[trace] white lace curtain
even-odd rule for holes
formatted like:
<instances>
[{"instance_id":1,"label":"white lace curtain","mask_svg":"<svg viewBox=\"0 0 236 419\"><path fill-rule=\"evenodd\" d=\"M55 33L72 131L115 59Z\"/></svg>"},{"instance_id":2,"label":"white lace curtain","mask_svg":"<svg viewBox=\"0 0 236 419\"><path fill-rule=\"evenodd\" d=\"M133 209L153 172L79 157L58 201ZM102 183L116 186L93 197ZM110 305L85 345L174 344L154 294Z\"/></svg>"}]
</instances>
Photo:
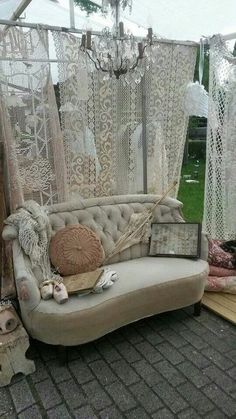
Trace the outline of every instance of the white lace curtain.
<instances>
[{"instance_id":1,"label":"white lace curtain","mask_svg":"<svg viewBox=\"0 0 236 419\"><path fill-rule=\"evenodd\" d=\"M33 199L42 204L50 204L68 199L66 173L66 167L64 159L64 147L54 90L50 72L50 65L46 62L40 62L41 59L47 61L49 56L48 49L48 35L46 31L33 29L26 32L13 27L0 32L0 56L7 60L1 61L0 68L0 121L2 129L1 138L4 144L4 152L7 171L9 200L11 209L13 209L27 199ZM25 61L16 61L21 58Z\"/></svg>"},{"instance_id":2,"label":"white lace curtain","mask_svg":"<svg viewBox=\"0 0 236 419\"><path fill-rule=\"evenodd\" d=\"M57 53L59 73L62 127L64 134L68 178L70 194L80 194L84 196L94 196L143 192L143 143L142 138L143 124L145 123L147 150L147 192L160 193L175 180L179 180L188 120L185 112L184 101L186 86L193 78L196 56L196 47L166 43L158 43L155 48L153 60L142 81L138 80L128 85L120 81L107 78L103 73L86 71L86 59L83 54L79 52L80 40L74 35L57 32L53 32L53 36ZM77 64L68 64L68 60ZM177 195L177 188L173 194Z\"/></svg>"},{"instance_id":3,"label":"white lace curtain","mask_svg":"<svg viewBox=\"0 0 236 419\"><path fill-rule=\"evenodd\" d=\"M147 149L147 190L151 193L162 193L175 180L179 180L188 120L185 111L184 100L186 87L193 77L196 55L196 46L191 46L157 42L154 51L153 59L144 77L128 85L120 80L107 79L102 73L89 71L84 53L80 52L80 38L73 35L54 31L53 36L58 60L60 100L59 113L57 105L50 71L48 41L48 32L42 29L32 29L25 31L12 27L0 33L0 54L8 60L0 63L0 115L7 168L11 209L13 209L27 199L33 199L42 204L51 204L73 198L79 195L83 197L143 192L143 129L145 125Z\"/></svg>"},{"instance_id":4,"label":"white lace curtain","mask_svg":"<svg viewBox=\"0 0 236 419\"><path fill-rule=\"evenodd\" d=\"M213 238L226 240L231 239L235 239L236 233L236 219L235 215L236 201L236 93L236 60L228 49L225 42L220 35L212 37L210 45L210 75L209 98L209 107L207 141L207 150L206 173L204 215L204 227L209 236Z\"/></svg>"}]
</instances>

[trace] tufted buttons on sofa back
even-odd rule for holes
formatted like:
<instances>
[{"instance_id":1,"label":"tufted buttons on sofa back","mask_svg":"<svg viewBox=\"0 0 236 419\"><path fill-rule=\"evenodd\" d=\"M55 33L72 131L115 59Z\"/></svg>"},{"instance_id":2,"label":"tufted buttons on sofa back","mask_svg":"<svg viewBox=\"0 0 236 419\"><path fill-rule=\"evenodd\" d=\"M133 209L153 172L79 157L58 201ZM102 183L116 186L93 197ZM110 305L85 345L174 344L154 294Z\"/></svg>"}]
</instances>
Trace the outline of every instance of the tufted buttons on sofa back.
<instances>
[{"instance_id":1,"label":"tufted buttons on sofa back","mask_svg":"<svg viewBox=\"0 0 236 419\"><path fill-rule=\"evenodd\" d=\"M150 208L160 198L155 195L124 195L120 196L115 196L98 198L94 198L53 205L48 208L49 215L53 233L69 225L74 225L79 223L87 226L97 233L100 239L104 248L105 254L110 253L114 247L116 242L125 230L133 213L140 213L146 208ZM159 222L183 221L180 212L181 203L175 199L167 198L156 209L154 213L154 221ZM142 243L132 246L111 259L108 263L114 263L120 261L132 259L148 255L148 245Z\"/></svg>"}]
</instances>

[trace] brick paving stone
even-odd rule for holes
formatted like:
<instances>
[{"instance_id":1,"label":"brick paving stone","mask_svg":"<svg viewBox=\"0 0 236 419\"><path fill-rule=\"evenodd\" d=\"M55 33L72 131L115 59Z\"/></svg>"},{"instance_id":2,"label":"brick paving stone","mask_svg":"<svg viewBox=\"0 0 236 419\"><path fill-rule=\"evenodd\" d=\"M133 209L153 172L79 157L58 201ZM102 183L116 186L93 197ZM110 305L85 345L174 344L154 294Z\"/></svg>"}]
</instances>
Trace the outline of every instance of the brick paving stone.
<instances>
[{"instance_id":1,"label":"brick paving stone","mask_svg":"<svg viewBox=\"0 0 236 419\"><path fill-rule=\"evenodd\" d=\"M35 384L35 388L38 393L43 405L45 409L49 409L61 403L62 401L60 396L55 385L54 384L51 379L47 379L45 380Z\"/></svg>"},{"instance_id":2,"label":"brick paving stone","mask_svg":"<svg viewBox=\"0 0 236 419\"><path fill-rule=\"evenodd\" d=\"M0 388L0 418L4 417L4 415L6 416L12 414L14 410L14 406L9 393L9 389L7 388Z\"/></svg>"},{"instance_id":3,"label":"brick paving stone","mask_svg":"<svg viewBox=\"0 0 236 419\"><path fill-rule=\"evenodd\" d=\"M111 406L105 409L100 412L99 417L102 419L122 419L124 418L123 414L121 414L115 406Z\"/></svg>"},{"instance_id":4,"label":"brick paving stone","mask_svg":"<svg viewBox=\"0 0 236 419\"><path fill-rule=\"evenodd\" d=\"M228 370L227 369L227 374L229 374L231 378L234 378L232 379L236 380L236 366L232 368Z\"/></svg>"},{"instance_id":5,"label":"brick paving stone","mask_svg":"<svg viewBox=\"0 0 236 419\"><path fill-rule=\"evenodd\" d=\"M121 330L116 330L118 331L115 331L107 335L107 339L113 344L118 344L116 343L124 342L125 339L121 332Z\"/></svg>"},{"instance_id":6,"label":"brick paving stone","mask_svg":"<svg viewBox=\"0 0 236 419\"><path fill-rule=\"evenodd\" d=\"M184 362L178 365L177 368L184 374L187 379L191 382L198 388L200 388L209 383L210 383L210 380L206 375L205 371L197 368L189 361L184 361Z\"/></svg>"},{"instance_id":7,"label":"brick paving stone","mask_svg":"<svg viewBox=\"0 0 236 419\"><path fill-rule=\"evenodd\" d=\"M195 350L191 345L187 345L183 347L179 349L179 350L183 356L184 356L189 360L196 366L200 369L203 369L207 367L211 364L211 362L207 357L203 356L200 352Z\"/></svg>"},{"instance_id":8,"label":"brick paving stone","mask_svg":"<svg viewBox=\"0 0 236 419\"><path fill-rule=\"evenodd\" d=\"M37 342L38 351L41 356L42 357L44 361L46 361L57 358L57 350L54 346L45 344L41 342Z\"/></svg>"},{"instance_id":9,"label":"brick paving stone","mask_svg":"<svg viewBox=\"0 0 236 419\"><path fill-rule=\"evenodd\" d=\"M49 378L48 370L47 369L47 365L39 359L36 359L35 361L35 365L36 369L35 373L30 376L33 383L36 383L46 379L47 378Z\"/></svg>"},{"instance_id":10,"label":"brick paving stone","mask_svg":"<svg viewBox=\"0 0 236 419\"><path fill-rule=\"evenodd\" d=\"M145 380L148 385L152 387L153 386L157 384L163 380L162 376L158 373L156 369L151 366L147 361L143 359L143 360L137 362L131 365L135 368L135 369L138 374Z\"/></svg>"},{"instance_id":11,"label":"brick paving stone","mask_svg":"<svg viewBox=\"0 0 236 419\"><path fill-rule=\"evenodd\" d=\"M69 362L77 359L80 358L80 355L77 349L77 347L69 347L71 348L67 348L67 357Z\"/></svg>"},{"instance_id":12,"label":"brick paving stone","mask_svg":"<svg viewBox=\"0 0 236 419\"><path fill-rule=\"evenodd\" d=\"M168 382L164 380L157 385L152 389L156 392L157 396L158 395L174 414L176 414L188 407L187 403L179 394Z\"/></svg>"},{"instance_id":13,"label":"brick paving stone","mask_svg":"<svg viewBox=\"0 0 236 419\"><path fill-rule=\"evenodd\" d=\"M63 404L52 409L47 411L48 419L71 419L72 417L70 413L68 412L67 407Z\"/></svg>"},{"instance_id":14,"label":"brick paving stone","mask_svg":"<svg viewBox=\"0 0 236 419\"><path fill-rule=\"evenodd\" d=\"M109 341L105 340L101 340L96 343L96 346L98 350L104 359L109 363L116 361L122 358L120 354Z\"/></svg>"},{"instance_id":15,"label":"brick paving stone","mask_svg":"<svg viewBox=\"0 0 236 419\"><path fill-rule=\"evenodd\" d=\"M83 389L86 393L88 402L97 410L101 410L108 406L112 404L111 400L97 380L93 381L83 385Z\"/></svg>"},{"instance_id":16,"label":"brick paving stone","mask_svg":"<svg viewBox=\"0 0 236 419\"><path fill-rule=\"evenodd\" d=\"M129 385L134 383L140 380L140 378L136 373L132 367L124 360L118 360L120 361L113 362L111 365L112 368L117 375L124 383L124 384Z\"/></svg>"},{"instance_id":17,"label":"brick paving stone","mask_svg":"<svg viewBox=\"0 0 236 419\"><path fill-rule=\"evenodd\" d=\"M157 345L162 342L163 342L163 339L160 334L151 327L150 320L151 319L146 319L146 323L145 327L142 327L141 330L139 328L140 333L142 334L143 338L153 345ZM150 324L150 327L149 325Z\"/></svg>"},{"instance_id":18,"label":"brick paving stone","mask_svg":"<svg viewBox=\"0 0 236 419\"><path fill-rule=\"evenodd\" d=\"M33 405L22 412L18 415L18 419L42 419L43 417L40 412L40 410L38 406L37 405ZM1 414L0 416L1 418Z\"/></svg>"},{"instance_id":19,"label":"brick paving stone","mask_svg":"<svg viewBox=\"0 0 236 419\"><path fill-rule=\"evenodd\" d=\"M128 326L126 327L121 329L121 332L124 337L132 344L135 344L140 342L144 340L142 335L139 332L134 326Z\"/></svg>"},{"instance_id":20,"label":"brick paving stone","mask_svg":"<svg viewBox=\"0 0 236 419\"><path fill-rule=\"evenodd\" d=\"M74 413L76 419L98 419L98 416L94 413L93 409L89 406L83 406Z\"/></svg>"},{"instance_id":21,"label":"brick paving stone","mask_svg":"<svg viewBox=\"0 0 236 419\"><path fill-rule=\"evenodd\" d=\"M112 398L114 402L119 408L122 412L124 412L133 408L136 407L137 403L131 394L124 385L118 382L115 382L106 388L108 392Z\"/></svg>"},{"instance_id":22,"label":"brick paving stone","mask_svg":"<svg viewBox=\"0 0 236 419\"><path fill-rule=\"evenodd\" d=\"M184 399L201 414L205 414L210 411L214 408L214 406L210 400L199 390L192 384L190 383L186 383L181 385L177 387L177 389Z\"/></svg>"},{"instance_id":23,"label":"brick paving stone","mask_svg":"<svg viewBox=\"0 0 236 419\"><path fill-rule=\"evenodd\" d=\"M154 331L158 332L162 330L167 329L169 326L168 321L163 321L163 317L162 319L161 316L156 316L152 317L147 320L148 324Z\"/></svg>"},{"instance_id":24,"label":"brick paving stone","mask_svg":"<svg viewBox=\"0 0 236 419\"><path fill-rule=\"evenodd\" d=\"M225 336L218 336L214 333L207 331L201 335L204 340L210 345L214 347L216 347L219 352L224 353L227 351L228 351L234 347L235 337L232 339L227 339L227 337Z\"/></svg>"},{"instance_id":25,"label":"brick paving stone","mask_svg":"<svg viewBox=\"0 0 236 419\"><path fill-rule=\"evenodd\" d=\"M229 393L233 393L234 390L235 392L236 386L236 382L222 371L222 370L217 367L213 365L204 370L204 372L211 380L213 382L223 389L225 392Z\"/></svg>"},{"instance_id":26,"label":"brick paving stone","mask_svg":"<svg viewBox=\"0 0 236 419\"><path fill-rule=\"evenodd\" d=\"M149 419L150 417L150 415L146 413L144 409L141 407L139 407L135 409L131 411L130 411L126 414L126 418L129 419Z\"/></svg>"},{"instance_id":27,"label":"brick paving stone","mask_svg":"<svg viewBox=\"0 0 236 419\"><path fill-rule=\"evenodd\" d=\"M68 380L71 378L71 374L66 365L59 365L61 364L57 361L59 360L52 360L48 362L47 361L46 367L50 373L53 379L56 383L60 383L62 381Z\"/></svg>"},{"instance_id":28,"label":"brick paving stone","mask_svg":"<svg viewBox=\"0 0 236 419\"><path fill-rule=\"evenodd\" d=\"M234 349L230 351L226 353L225 352L226 357L230 358L235 364L236 362L236 349ZM236 346L235 337L234 339L234 347Z\"/></svg>"},{"instance_id":29,"label":"brick paving stone","mask_svg":"<svg viewBox=\"0 0 236 419\"><path fill-rule=\"evenodd\" d=\"M130 389L133 394L142 406L148 413L152 413L156 412L159 408L163 407L163 404L159 397L146 385L142 382L130 386Z\"/></svg>"},{"instance_id":30,"label":"brick paving stone","mask_svg":"<svg viewBox=\"0 0 236 419\"><path fill-rule=\"evenodd\" d=\"M28 383L25 378L20 381L10 386L10 391L17 414L18 413L23 410L35 403L35 401L33 395L31 391Z\"/></svg>"},{"instance_id":31,"label":"brick paving stone","mask_svg":"<svg viewBox=\"0 0 236 419\"><path fill-rule=\"evenodd\" d=\"M151 416L154 419L173 419L177 417L173 415L171 411L170 412L167 408L163 408L165 409L162 409L157 412Z\"/></svg>"},{"instance_id":32,"label":"brick paving stone","mask_svg":"<svg viewBox=\"0 0 236 419\"><path fill-rule=\"evenodd\" d=\"M102 360L98 360L90 364L90 368L91 368L95 375L102 385L104 385L104 386L113 382L116 381L117 378L114 374L111 369L106 362Z\"/></svg>"},{"instance_id":33,"label":"brick paving stone","mask_svg":"<svg viewBox=\"0 0 236 419\"><path fill-rule=\"evenodd\" d=\"M87 363L95 361L101 358L101 355L97 350L94 344L92 343L88 343L88 344L78 347L78 352L81 356Z\"/></svg>"},{"instance_id":34,"label":"brick paving stone","mask_svg":"<svg viewBox=\"0 0 236 419\"><path fill-rule=\"evenodd\" d=\"M208 398L212 400L219 409L224 413L229 416L236 417L236 401L234 400L223 392L216 384L212 384L212 385L207 386L203 389L204 393L208 396Z\"/></svg>"},{"instance_id":35,"label":"brick paving stone","mask_svg":"<svg viewBox=\"0 0 236 419\"><path fill-rule=\"evenodd\" d=\"M75 377L78 382L78 383L82 384L92 380L93 378L94 380L94 376L92 373L90 369L86 364L86 363L81 360L82 359L78 359L76 360L68 363L70 371Z\"/></svg>"},{"instance_id":36,"label":"brick paving stone","mask_svg":"<svg viewBox=\"0 0 236 419\"><path fill-rule=\"evenodd\" d=\"M170 361L173 365L177 365L179 363L184 361L184 357L178 352L178 350L168 343L163 343L159 345L158 346L158 351L160 351L163 356Z\"/></svg>"},{"instance_id":37,"label":"brick paving stone","mask_svg":"<svg viewBox=\"0 0 236 419\"><path fill-rule=\"evenodd\" d=\"M203 417L199 415L193 408L190 408L178 414L178 419L199 419Z\"/></svg>"},{"instance_id":38,"label":"brick paving stone","mask_svg":"<svg viewBox=\"0 0 236 419\"><path fill-rule=\"evenodd\" d=\"M139 343L135 346L138 351L147 359L147 361L151 363L155 363L163 359L163 357L158 350L149 343L150 342L143 342Z\"/></svg>"},{"instance_id":39,"label":"brick paving stone","mask_svg":"<svg viewBox=\"0 0 236 419\"><path fill-rule=\"evenodd\" d=\"M199 350L208 347L208 343L207 343L200 337L190 330L185 330L179 332L182 337L195 348Z\"/></svg>"},{"instance_id":40,"label":"brick paving stone","mask_svg":"<svg viewBox=\"0 0 236 419\"><path fill-rule=\"evenodd\" d=\"M31 419L57 417L61 419L70 417L82 419L106 419L137 418L144 419L149 417L153 419L193 419L199 417L206 419L222 419L227 417L236 418L236 344L236 327L204 309L200 319L192 317L192 307L154 316L118 330L94 342L77 347L68 348L68 364L62 367L56 360L58 351L53 347L33 341L31 355L36 363L37 371L29 376L15 375L10 386L0 389L0 417L8 419Z\"/></svg>"},{"instance_id":41,"label":"brick paving stone","mask_svg":"<svg viewBox=\"0 0 236 419\"><path fill-rule=\"evenodd\" d=\"M221 369L226 370L230 368L234 365L233 361L227 358L217 351L216 349L212 348L207 348L202 350L202 354L203 354L207 357L215 364L221 368Z\"/></svg>"},{"instance_id":42,"label":"brick paving stone","mask_svg":"<svg viewBox=\"0 0 236 419\"><path fill-rule=\"evenodd\" d=\"M213 411L209 413L205 416L204 415L204 419L225 419L225 414L224 414L218 410L213 410Z\"/></svg>"},{"instance_id":43,"label":"brick paving stone","mask_svg":"<svg viewBox=\"0 0 236 419\"><path fill-rule=\"evenodd\" d=\"M165 378L174 386L176 386L182 383L186 382L186 377L183 376L169 361L165 360L163 360L154 365L154 366L159 373Z\"/></svg>"},{"instance_id":44,"label":"brick paving stone","mask_svg":"<svg viewBox=\"0 0 236 419\"><path fill-rule=\"evenodd\" d=\"M134 362L138 360L142 359L142 357L140 353L135 349L133 345L126 341L127 342L121 342L117 344L116 343L116 347L123 357L130 363Z\"/></svg>"},{"instance_id":45,"label":"brick paving stone","mask_svg":"<svg viewBox=\"0 0 236 419\"><path fill-rule=\"evenodd\" d=\"M167 329L159 332L162 337L163 338L176 348L179 348L183 346L187 343L183 337L178 335L176 332L170 329Z\"/></svg>"},{"instance_id":46,"label":"brick paving stone","mask_svg":"<svg viewBox=\"0 0 236 419\"><path fill-rule=\"evenodd\" d=\"M72 380L66 381L65 381L59 384L58 387L64 399L70 408L74 409L79 407L84 404L85 404L86 400L83 394L82 389L75 381L71 379Z\"/></svg>"}]
</instances>

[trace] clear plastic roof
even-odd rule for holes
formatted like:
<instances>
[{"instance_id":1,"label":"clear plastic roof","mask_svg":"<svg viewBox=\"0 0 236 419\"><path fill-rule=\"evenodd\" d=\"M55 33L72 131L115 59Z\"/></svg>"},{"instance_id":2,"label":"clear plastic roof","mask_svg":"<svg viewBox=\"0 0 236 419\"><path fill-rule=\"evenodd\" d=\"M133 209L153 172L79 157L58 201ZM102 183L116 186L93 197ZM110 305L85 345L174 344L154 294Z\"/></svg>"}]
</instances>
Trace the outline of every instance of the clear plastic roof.
<instances>
[{"instance_id":1,"label":"clear plastic roof","mask_svg":"<svg viewBox=\"0 0 236 419\"><path fill-rule=\"evenodd\" d=\"M145 28L153 26L154 32L165 38L173 39L198 41L201 36L211 36L216 33L228 34L226 33L236 32L236 0L144 0L133 0L133 7L131 16L127 10L123 14L125 25L134 35L142 35L146 33ZM70 27L69 12L69 0L33 0L24 13L26 22L31 22ZM87 19L86 13L81 11L80 8L75 6L75 22L77 28L91 28L95 30L100 30L105 26L111 26L113 20L109 18L105 19L101 14L93 14ZM0 19L8 19L16 9L22 0L0 0ZM94 2L101 3L101 0L94 0Z\"/></svg>"},{"instance_id":2,"label":"clear plastic roof","mask_svg":"<svg viewBox=\"0 0 236 419\"><path fill-rule=\"evenodd\" d=\"M10 19L15 11L22 1L23 0L0 0L0 18L3 19Z\"/></svg>"}]
</instances>

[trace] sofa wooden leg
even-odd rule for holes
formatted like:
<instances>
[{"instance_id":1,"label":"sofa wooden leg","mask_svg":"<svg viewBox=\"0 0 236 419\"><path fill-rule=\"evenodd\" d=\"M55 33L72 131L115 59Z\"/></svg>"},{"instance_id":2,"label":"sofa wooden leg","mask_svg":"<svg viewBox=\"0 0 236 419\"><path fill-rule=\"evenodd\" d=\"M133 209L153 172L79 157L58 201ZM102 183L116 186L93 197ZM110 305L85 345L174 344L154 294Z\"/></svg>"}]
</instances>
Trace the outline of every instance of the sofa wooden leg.
<instances>
[{"instance_id":1,"label":"sofa wooden leg","mask_svg":"<svg viewBox=\"0 0 236 419\"><path fill-rule=\"evenodd\" d=\"M60 365L65 365L67 363L68 359L67 347L60 345L59 346L58 344L57 349L58 358Z\"/></svg>"},{"instance_id":2,"label":"sofa wooden leg","mask_svg":"<svg viewBox=\"0 0 236 419\"><path fill-rule=\"evenodd\" d=\"M200 316L201 312L201 308L202 304L201 305L201 300L199 301L198 302L194 304L194 316Z\"/></svg>"}]
</instances>

